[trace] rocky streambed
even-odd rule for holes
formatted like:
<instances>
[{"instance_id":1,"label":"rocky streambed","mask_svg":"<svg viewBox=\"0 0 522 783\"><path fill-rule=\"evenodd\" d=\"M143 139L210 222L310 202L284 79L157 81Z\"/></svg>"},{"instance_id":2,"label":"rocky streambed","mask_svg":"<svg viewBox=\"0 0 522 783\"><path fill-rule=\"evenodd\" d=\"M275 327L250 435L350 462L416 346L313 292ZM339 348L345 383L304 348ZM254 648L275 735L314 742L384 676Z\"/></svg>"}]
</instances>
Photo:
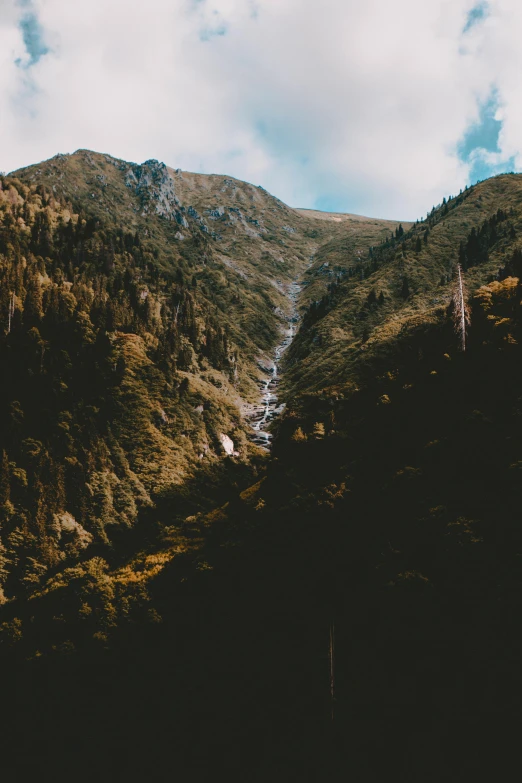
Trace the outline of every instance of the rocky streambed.
<instances>
[{"instance_id":1,"label":"rocky streambed","mask_svg":"<svg viewBox=\"0 0 522 783\"><path fill-rule=\"evenodd\" d=\"M299 318L297 304L301 288L299 282L295 281L289 286L287 294L291 306L287 319L281 342L276 347L272 361L267 370L268 376L260 382L261 404L253 407L247 416L252 427L251 441L268 450L272 436L268 429L270 423L284 410L284 403L279 402L277 391L280 378L280 364L283 354L292 342L297 331Z\"/></svg>"}]
</instances>

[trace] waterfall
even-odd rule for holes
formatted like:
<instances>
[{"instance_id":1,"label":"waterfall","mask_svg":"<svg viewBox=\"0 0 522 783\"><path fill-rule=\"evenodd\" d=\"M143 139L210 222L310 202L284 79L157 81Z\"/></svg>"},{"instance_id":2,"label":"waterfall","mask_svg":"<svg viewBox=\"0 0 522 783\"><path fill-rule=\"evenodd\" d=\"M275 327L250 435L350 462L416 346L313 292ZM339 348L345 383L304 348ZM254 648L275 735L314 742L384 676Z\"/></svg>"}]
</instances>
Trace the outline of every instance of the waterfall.
<instances>
[{"instance_id":1,"label":"waterfall","mask_svg":"<svg viewBox=\"0 0 522 783\"><path fill-rule=\"evenodd\" d=\"M294 281L289 287L287 295L291 305L290 313L287 318L287 327L284 331L282 340L275 348L274 355L269 370L269 377L261 381L261 403L250 417L253 431L251 440L266 449L270 449L271 434L267 430L270 424L282 411L285 406L278 403L277 387L279 383L279 365L283 355L292 342L297 331L297 325L299 318L297 308L297 301L301 288L298 282Z\"/></svg>"}]
</instances>

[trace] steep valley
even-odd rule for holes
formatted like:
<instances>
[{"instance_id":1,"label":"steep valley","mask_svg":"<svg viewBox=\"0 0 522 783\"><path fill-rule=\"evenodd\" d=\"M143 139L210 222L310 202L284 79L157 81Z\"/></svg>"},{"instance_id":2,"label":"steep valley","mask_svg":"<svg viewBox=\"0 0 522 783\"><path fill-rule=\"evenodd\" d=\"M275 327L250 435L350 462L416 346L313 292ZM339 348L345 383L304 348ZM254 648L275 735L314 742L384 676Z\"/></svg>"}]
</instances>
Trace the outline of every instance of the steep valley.
<instances>
[{"instance_id":1,"label":"steep valley","mask_svg":"<svg viewBox=\"0 0 522 783\"><path fill-rule=\"evenodd\" d=\"M283 781L467 781L486 771L494 780L512 763L510 739L520 719L520 684L522 393L522 175L501 175L447 199L414 223L292 209L260 188L225 176L187 173L152 160L139 165L81 149L0 178L0 657L4 673L3 766L24 780L51 768L55 779L148 779ZM466 352L456 330L455 276L460 266L466 289Z\"/></svg>"}]
</instances>

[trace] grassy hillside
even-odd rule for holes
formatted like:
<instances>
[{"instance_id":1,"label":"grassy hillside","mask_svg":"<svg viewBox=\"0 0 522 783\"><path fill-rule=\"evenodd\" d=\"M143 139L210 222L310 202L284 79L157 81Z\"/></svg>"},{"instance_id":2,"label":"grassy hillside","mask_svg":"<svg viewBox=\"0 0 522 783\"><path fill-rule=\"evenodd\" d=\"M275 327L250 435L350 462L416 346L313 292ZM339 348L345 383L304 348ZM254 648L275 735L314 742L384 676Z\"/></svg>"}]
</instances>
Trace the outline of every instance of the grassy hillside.
<instances>
[{"instance_id":1,"label":"grassy hillside","mask_svg":"<svg viewBox=\"0 0 522 783\"><path fill-rule=\"evenodd\" d=\"M39 165L14 173L22 181L43 187L69 204L78 213L128 232L137 233L146 243L147 259L165 278L184 275L188 284L199 284L198 297L212 299L220 318L230 331L248 365L238 369L243 392L248 395L255 389L247 379L255 377L255 358L271 347L277 336L277 318L272 317L275 309L285 309L284 285L300 273L315 245L297 228L305 223L293 211L259 188L227 178L178 173L153 160L139 166L88 151L79 151L73 155L56 157Z\"/></svg>"},{"instance_id":2,"label":"grassy hillside","mask_svg":"<svg viewBox=\"0 0 522 783\"><path fill-rule=\"evenodd\" d=\"M485 248L469 263L462 257L467 287L470 293L497 275L499 270L508 264L522 230L522 175L502 175L481 183L434 209L424 220L409 227L403 226L403 233L374 246L368 251L350 255L345 237L326 243L319 249L311 276L312 284L303 291L303 302L309 305L301 329L287 357L287 387L293 393L317 391L326 387L339 391L357 382L358 368L365 363L368 355L384 353L393 346L400 334L423 323L438 322L443 319L452 296L453 282L461 244L467 245L474 230L480 234L476 242ZM317 278L322 276L325 264L338 269L336 274L330 274L328 291L320 297L309 297L309 291L317 291ZM339 269L339 258L348 258L343 269Z\"/></svg>"},{"instance_id":3,"label":"grassy hillside","mask_svg":"<svg viewBox=\"0 0 522 783\"><path fill-rule=\"evenodd\" d=\"M304 307L320 299L328 291L328 287L340 277L346 274L349 269L367 258L370 247L378 245L395 232L401 224L399 222L339 213L323 213L313 210L297 209L298 213L309 219L313 219L316 225L322 226L320 230L316 230L322 240L310 266L306 271L304 279L304 288L301 305ZM404 228L410 227L410 223L402 223Z\"/></svg>"}]
</instances>

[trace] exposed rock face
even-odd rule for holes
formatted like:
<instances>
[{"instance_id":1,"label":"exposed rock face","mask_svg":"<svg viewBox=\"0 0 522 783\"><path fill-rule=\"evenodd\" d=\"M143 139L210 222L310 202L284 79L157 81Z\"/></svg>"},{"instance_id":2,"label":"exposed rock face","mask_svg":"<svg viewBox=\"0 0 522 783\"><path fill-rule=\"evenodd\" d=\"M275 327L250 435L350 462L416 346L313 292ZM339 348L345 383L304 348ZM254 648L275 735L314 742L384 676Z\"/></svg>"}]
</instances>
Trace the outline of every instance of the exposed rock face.
<instances>
[{"instance_id":1,"label":"exposed rock face","mask_svg":"<svg viewBox=\"0 0 522 783\"><path fill-rule=\"evenodd\" d=\"M166 165L155 160L150 160L140 165L134 163L127 171L125 181L127 187L134 189L142 204L143 214L154 212L158 215L175 221L184 228L188 228L188 221L182 213L179 200L175 192L175 184L167 169Z\"/></svg>"},{"instance_id":2,"label":"exposed rock face","mask_svg":"<svg viewBox=\"0 0 522 783\"><path fill-rule=\"evenodd\" d=\"M232 439L227 435L222 433L219 437L224 450L228 456L238 456L238 452L234 448L234 443Z\"/></svg>"},{"instance_id":3,"label":"exposed rock face","mask_svg":"<svg viewBox=\"0 0 522 783\"><path fill-rule=\"evenodd\" d=\"M205 211L209 218L213 220L217 220L224 216L225 212L224 207L220 207L216 209L209 209Z\"/></svg>"},{"instance_id":4,"label":"exposed rock face","mask_svg":"<svg viewBox=\"0 0 522 783\"><path fill-rule=\"evenodd\" d=\"M210 234L209 228L204 219L199 213L193 206L188 206L187 213L190 218L194 220L202 231L207 234ZM218 236L212 231L212 238L218 238Z\"/></svg>"},{"instance_id":5,"label":"exposed rock face","mask_svg":"<svg viewBox=\"0 0 522 783\"><path fill-rule=\"evenodd\" d=\"M69 512L64 512L60 514L55 514L54 519L58 540L64 539L63 543L65 551L62 556L70 555L87 547L93 542L93 535L90 533L79 523L75 519Z\"/></svg>"},{"instance_id":6,"label":"exposed rock face","mask_svg":"<svg viewBox=\"0 0 522 783\"><path fill-rule=\"evenodd\" d=\"M184 228L188 228L189 226L187 219L184 216L181 212L177 211L175 213L175 219L178 224Z\"/></svg>"}]
</instances>

